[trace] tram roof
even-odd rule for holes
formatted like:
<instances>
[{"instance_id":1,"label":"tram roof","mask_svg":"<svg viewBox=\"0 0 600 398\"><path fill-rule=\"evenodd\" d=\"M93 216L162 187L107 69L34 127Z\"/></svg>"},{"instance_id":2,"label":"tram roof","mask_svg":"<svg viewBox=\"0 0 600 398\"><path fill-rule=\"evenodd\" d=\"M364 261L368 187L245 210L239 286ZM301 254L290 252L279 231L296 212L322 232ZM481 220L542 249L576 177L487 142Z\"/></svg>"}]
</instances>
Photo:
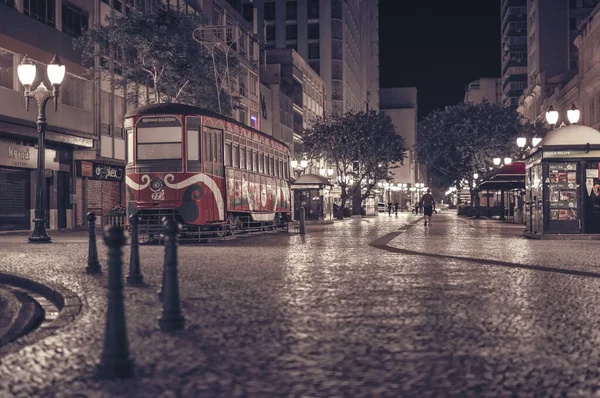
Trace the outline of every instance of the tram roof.
<instances>
[{"instance_id":1,"label":"tram roof","mask_svg":"<svg viewBox=\"0 0 600 398\"><path fill-rule=\"evenodd\" d=\"M135 116L156 115L196 115L216 118L240 125L247 129L268 137L273 140L288 147L287 144L261 131L246 125L236 120L213 111L194 106L177 103L162 103L147 105L131 110L125 115L126 118Z\"/></svg>"}]
</instances>

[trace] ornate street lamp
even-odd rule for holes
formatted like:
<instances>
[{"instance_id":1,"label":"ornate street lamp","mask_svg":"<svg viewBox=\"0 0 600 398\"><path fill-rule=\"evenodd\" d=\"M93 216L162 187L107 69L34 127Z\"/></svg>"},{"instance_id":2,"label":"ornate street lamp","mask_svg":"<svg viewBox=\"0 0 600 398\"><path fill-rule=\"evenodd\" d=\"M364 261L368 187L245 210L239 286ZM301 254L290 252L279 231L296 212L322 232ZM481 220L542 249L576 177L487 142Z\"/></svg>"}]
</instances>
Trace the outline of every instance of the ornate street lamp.
<instances>
[{"instance_id":1,"label":"ornate street lamp","mask_svg":"<svg viewBox=\"0 0 600 398\"><path fill-rule=\"evenodd\" d=\"M327 170L327 174L330 178L333 174L334 170L332 168L328 168Z\"/></svg>"},{"instance_id":2,"label":"ornate street lamp","mask_svg":"<svg viewBox=\"0 0 600 398\"><path fill-rule=\"evenodd\" d=\"M520 137L518 138L517 139L517 146L522 149L523 148L524 148L527 142L527 139L524 137Z\"/></svg>"},{"instance_id":3,"label":"ornate street lamp","mask_svg":"<svg viewBox=\"0 0 600 398\"><path fill-rule=\"evenodd\" d=\"M571 125L572 124L577 124L580 118L580 111L576 108L575 104L572 104L572 108L567 111L567 117Z\"/></svg>"},{"instance_id":4,"label":"ornate street lamp","mask_svg":"<svg viewBox=\"0 0 600 398\"><path fill-rule=\"evenodd\" d=\"M504 164L507 165L511 164L512 162L512 158L508 157L504 158Z\"/></svg>"},{"instance_id":5,"label":"ornate street lamp","mask_svg":"<svg viewBox=\"0 0 600 398\"><path fill-rule=\"evenodd\" d=\"M536 137L532 138L532 143L533 147L536 147L542 140L543 139L539 137Z\"/></svg>"},{"instance_id":6,"label":"ornate street lamp","mask_svg":"<svg viewBox=\"0 0 600 398\"><path fill-rule=\"evenodd\" d=\"M57 100L59 96L59 88L65 76L65 67L56 54L53 59L47 67L47 76L52 86L52 90L48 90L42 82L35 90L31 91L31 87L35 80L36 76L36 66L25 56L23 60L17 69L19 79L24 88L24 94L26 101L26 110L29 110L30 100L32 97L36 100L38 107L37 127L38 133L38 155L36 197L36 205L34 222L35 224L34 229L29 239L29 243L51 243L51 239L47 234L45 226L45 210L44 206L45 190L45 132L47 127L46 112L46 104L50 99L54 99L54 110L57 111Z\"/></svg>"},{"instance_id":7,"label":"ornate street lamp","mask_svg":"<svg viewBox=\"0 0 600 398\"><path fill-rule=\"evenodd\" d=\"M308 166L308 161L306 159L302 159L300 162L300 167L304 169Z\"/></svg>"},{"instance_id":8,"label":"ornate street lamp","mask_svg":"<svg viewBox=\"0 0 600 398\"><path fill-rule=\"evenodd\" d=\"M499 157L493 159L493 163L495 166L499 166L501 163L501 158L497 158Z\"/></svg>"},{"instance_id":9,"label":"ornate street lamp","mask_svg":"<svg viewBox=\"0 0 600 398\"><path fill-rule=\"evenodd\" d=\"M290 164L293 169L296 169L298 165L298 161L296 160L292 160L291 159Z\"/></svg>"},{"instance_id":10,"label":"ornate street lamp","mask_svg":"<svg viewBox=\"0 0 600 398\"><path fill-rule=\"evenodd\" d=\"M474 173L473 176L474 179L477 180L479 176L478 173Z\"/></svg>"},{"instance_id":11,"label":"ornate street lamp","mask_svg":"<svg viewBox=\"0 0 600 398\"><path fill-rule=\"evenodd\" d=\"M553 106L550 106L547 111L546 114L546 119L549 124L553 126L557 124L559 116L558 112L555 110L554 110Z\"/></svg>"}]
</instances>

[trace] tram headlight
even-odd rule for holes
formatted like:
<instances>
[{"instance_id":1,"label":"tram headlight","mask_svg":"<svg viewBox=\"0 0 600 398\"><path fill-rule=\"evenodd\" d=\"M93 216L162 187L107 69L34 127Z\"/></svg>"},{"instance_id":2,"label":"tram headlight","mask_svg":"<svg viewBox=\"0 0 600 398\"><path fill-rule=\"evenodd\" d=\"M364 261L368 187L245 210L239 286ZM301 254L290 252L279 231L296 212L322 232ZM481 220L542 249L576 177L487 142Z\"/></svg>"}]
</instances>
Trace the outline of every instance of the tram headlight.
<instances>
[{"instance_id":1,"label":"tram headlight","mask_svg":"<svg viewBox=\"0 0 600 398\"><path fill-rule=\"evenodd\" d=\"M156 178L152 179L149 186L152 192L158 192L162 190L164 186L164 182L160 179L159 178Z\"/></svg>"}]
</instances>

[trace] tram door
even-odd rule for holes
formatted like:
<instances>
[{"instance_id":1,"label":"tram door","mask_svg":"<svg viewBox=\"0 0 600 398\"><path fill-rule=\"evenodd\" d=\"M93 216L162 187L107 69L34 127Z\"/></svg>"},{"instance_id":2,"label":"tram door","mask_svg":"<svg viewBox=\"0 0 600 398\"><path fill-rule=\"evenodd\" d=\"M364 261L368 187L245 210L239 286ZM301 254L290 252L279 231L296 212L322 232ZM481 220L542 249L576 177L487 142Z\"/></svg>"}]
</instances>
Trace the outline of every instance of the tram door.
<instances>
[{"instance_id":1,"label":"tram door","mask_svg":"<svg viewBox=\"0 0 600 398\"><path fill-rule=\"evenodd\" d=\"M209 175L218 178L214 178L219 186L221 192L225 192L224 181L225 173L223 159L223 131L215 128L204 126L203 130L204 150L204 172ZM218 220L220 217L212 207L209 209L204 209L211 220Z\"/></svg>"}]
</instances>

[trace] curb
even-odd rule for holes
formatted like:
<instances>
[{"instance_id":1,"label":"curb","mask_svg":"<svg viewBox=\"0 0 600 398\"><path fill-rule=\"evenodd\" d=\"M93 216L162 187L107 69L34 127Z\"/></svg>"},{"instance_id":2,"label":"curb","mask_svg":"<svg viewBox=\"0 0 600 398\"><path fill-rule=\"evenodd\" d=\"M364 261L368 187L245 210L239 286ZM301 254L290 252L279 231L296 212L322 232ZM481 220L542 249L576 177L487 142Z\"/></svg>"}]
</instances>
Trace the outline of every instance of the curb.
<instances>
[{"instance_id":1,"label":"curb","mask_svg":"<svg viewBox=\"0 0 600 398\"><path fill-rule=\"evenodd\" d=\"M17 287L36 293L53 303L59 309L59 314L49 327L55 329L62 327L73 321L81 313L82 307L82 303L79 297L73 292L61 286L50 284L45 284L38 281L23 277L19 275L11 274L0 272L0 283Z\"/></svg>"}]
</instances>

